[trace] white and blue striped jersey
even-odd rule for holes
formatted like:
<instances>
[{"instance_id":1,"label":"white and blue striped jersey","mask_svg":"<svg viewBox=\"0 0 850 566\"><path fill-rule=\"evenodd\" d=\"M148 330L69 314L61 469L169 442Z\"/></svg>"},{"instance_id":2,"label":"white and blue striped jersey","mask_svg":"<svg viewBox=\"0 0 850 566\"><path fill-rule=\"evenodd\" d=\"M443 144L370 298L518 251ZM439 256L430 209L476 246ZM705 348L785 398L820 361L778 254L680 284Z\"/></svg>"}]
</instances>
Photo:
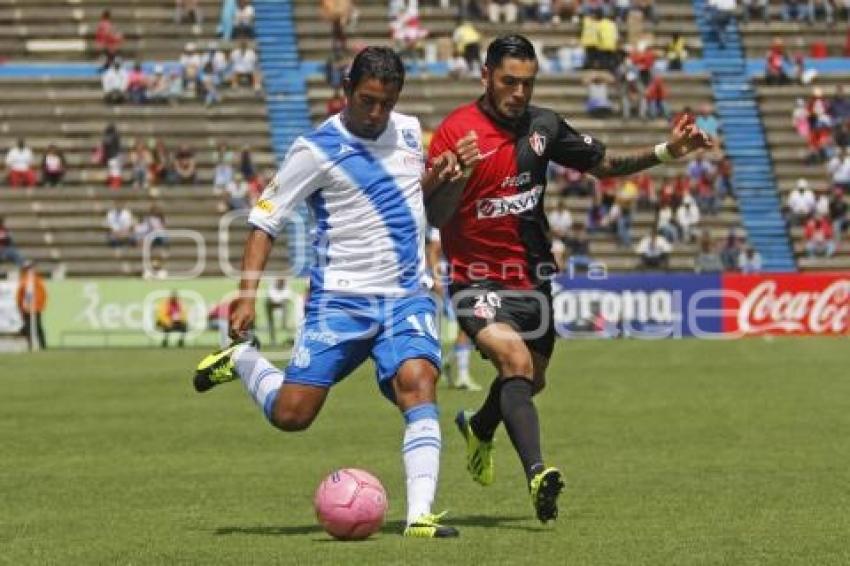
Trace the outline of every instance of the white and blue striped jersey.
<instances>
[{"instance_id":1,"label":"white and blue striped jersey","mask_svg":"<svg viewBox=\"0 0 850 566\"><path fill-rule=\"evenodd\" d=\"M374 295L405 296L421 292L421 280L425 272L424 235L426 224L420 181L424 168L421 128L417 118L393 112L384 132L375 140L359 138L347 131L339 115L333 116L312 132L298 138L291 147L280 169L250 214L249 223L273 236L278 234L295 206L304 199L311 208L317 221L316 240L317 261L311 271L311 290Z\"/></svg>"}]
</instances>

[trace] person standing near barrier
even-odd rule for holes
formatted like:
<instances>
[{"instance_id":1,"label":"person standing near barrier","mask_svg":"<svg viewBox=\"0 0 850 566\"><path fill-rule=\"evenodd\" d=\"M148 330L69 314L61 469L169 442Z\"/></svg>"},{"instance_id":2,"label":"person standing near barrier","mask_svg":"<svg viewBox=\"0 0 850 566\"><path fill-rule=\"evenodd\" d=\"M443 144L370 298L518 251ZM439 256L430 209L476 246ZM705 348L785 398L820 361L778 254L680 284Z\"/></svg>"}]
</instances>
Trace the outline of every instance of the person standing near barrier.
<instances>
[{"instance_id":1,"label":"person standing near barrier","mask_svg":"<svg viewBox=\"0 0 850 566\"><path fill-rule=\"evenodd\" d=\"M47 349L42 320L42 315L47 303L47 293L43 280L36 270L34 262L26 261L22 267L16 297L17 304L23 321L22 333L27 340L29 349L33 351L33 342L37 339L38 349Z\"/></svg>"}]
</instances>

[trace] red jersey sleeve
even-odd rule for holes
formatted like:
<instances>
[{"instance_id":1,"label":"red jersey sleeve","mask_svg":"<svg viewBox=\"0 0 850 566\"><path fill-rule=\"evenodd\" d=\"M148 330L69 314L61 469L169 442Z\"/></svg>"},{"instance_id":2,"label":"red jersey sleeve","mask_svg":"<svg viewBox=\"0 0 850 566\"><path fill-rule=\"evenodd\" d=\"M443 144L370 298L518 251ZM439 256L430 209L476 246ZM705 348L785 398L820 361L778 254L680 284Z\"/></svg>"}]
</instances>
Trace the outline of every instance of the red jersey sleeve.
<instances>
[{"instance_id":1,"label":"red jersey sleeve","mask_svg":"<svg viewBox=\"0 0 850 566\"><path fill-rule=\"evenodd\" d=\"M557 136L554 143L550 144L549 159L559 164L579 171L583 173L593 168L601 162L605 155L606 149L604 144L588 135L582 134L573 129L565 120L559 118Z\"/></svg>"}]
</instances>

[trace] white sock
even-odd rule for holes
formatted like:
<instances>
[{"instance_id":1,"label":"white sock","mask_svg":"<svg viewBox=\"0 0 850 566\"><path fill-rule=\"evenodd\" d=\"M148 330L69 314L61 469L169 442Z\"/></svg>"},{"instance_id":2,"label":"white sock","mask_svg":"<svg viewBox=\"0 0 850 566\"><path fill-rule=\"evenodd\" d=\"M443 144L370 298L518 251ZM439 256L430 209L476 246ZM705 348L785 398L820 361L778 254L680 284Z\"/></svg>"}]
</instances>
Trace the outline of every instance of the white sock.
<instances>
[{"instance_id":1,"label":"white sock","mask_svg":"<svg viewBox=\"0 0 850 566\"><path fill-rule=\"evenodd\" d=\"M423 515L431 512L431 506L435 496L439 473L441 442L441 436L436 404L427 403L410 409L404 413L406 423L402 452L406 475L407 495L407 524L410 524Z\"/></svg>"},{"instance_id":2,"label":"white sock","mask_svg":"<svg viewBox=\"0 0 850 566\"><path fill-rule=\"evenodd\" d=\"M263 412L267 419L272 423L272 416L275 400L284 380L284 373L272 364L261 355L257 349L250 345L246 344L236 348L233 355L236 370L246 390Z\"/></svg>"},{"instance_id":3,"label":"white sock","mask_svg":"<svg viewBox=\"0 0 850 566\"><path fill-rule=\"evenodd\" d=\"M458 382L466 382L470 380L469 366L470 367L471 346L467 345L455 345L455 356L457 361L458 373Z\"/></svg>"}]
</instances>

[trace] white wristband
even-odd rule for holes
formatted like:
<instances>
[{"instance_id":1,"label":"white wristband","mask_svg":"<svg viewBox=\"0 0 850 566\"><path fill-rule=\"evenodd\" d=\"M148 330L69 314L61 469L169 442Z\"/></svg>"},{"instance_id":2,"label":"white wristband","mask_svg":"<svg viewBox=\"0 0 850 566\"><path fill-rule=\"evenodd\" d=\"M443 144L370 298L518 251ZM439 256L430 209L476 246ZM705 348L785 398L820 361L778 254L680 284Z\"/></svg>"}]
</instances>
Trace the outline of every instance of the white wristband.
<instances>
[{"instance_id":1,"label":"white wristband","mask_svg":"<svg viewBox=\"0 0 850 566\"><path fill-rule=\"evenodd\" d=\"M676 159L669 150L668 144L666 142L655 145L654 152L656 156L661 163L667 163L675 161Z\"/></svg>"}]
</instances>

